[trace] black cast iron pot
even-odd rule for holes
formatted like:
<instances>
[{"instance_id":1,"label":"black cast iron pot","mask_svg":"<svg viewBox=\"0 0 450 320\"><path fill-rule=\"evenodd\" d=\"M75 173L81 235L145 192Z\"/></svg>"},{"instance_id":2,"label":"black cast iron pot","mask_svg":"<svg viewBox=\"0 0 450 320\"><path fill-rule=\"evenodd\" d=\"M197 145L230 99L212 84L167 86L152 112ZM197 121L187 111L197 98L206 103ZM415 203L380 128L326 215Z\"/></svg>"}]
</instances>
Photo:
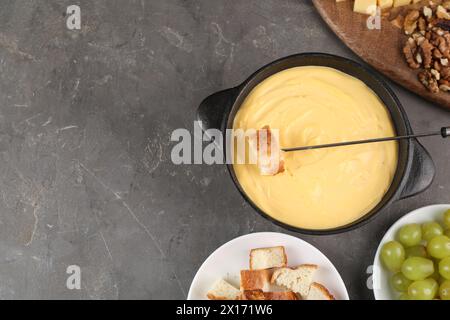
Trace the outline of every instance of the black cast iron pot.
<instances>
[{"instance_id":1,"label":"black cast iron pot","mask_svg":"<svg viewBox=\"0 0 450 320\"><path fill-rule=\"evenodd\" d=\"M242 84L237 87L216 93L205 99L201 104L198 110L197 119L202 122L202 130L217 129L222 131L225 140L225 130L233 128L234 118L242 103L253 88L270 76L286 69L302 66L322 66L334 68L361 80L373 90L384 103L390 112L396 131L398 135L409 135L413 134L408 118L400 102L384 80L374 71L369 67L344 58L332 55L319 53L303 53L280 59L262 68L255 73ZM237 179L232 165L227 165L230 175L239 191L246 200L259 214L276 224L289 230L307 234L314 234L318 235L345 232L361 226L368 222L393 202L416 195L424 191L431 185L435 175L435 168L434 163L426 149L415 139L399 141L399 154L398 167L392 185L380 203L371 211L359 219L349 224L337 228L322 230L312 230L299 228L277 221L262 210L248 197L240 185ZM226 147L224 151L225 157Z\"/></svg>"}]
</instances>

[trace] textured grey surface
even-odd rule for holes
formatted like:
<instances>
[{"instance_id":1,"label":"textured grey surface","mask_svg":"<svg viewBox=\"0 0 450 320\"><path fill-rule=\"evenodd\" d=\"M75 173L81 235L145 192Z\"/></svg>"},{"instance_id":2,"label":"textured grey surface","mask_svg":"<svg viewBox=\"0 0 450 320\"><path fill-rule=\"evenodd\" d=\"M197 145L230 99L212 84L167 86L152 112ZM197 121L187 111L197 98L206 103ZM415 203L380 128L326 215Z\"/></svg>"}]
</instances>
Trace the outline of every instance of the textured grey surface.
<instances>
[{"instance_id":1,"label":"textured grey surface","mask_svg":"<svg viewBox=\"0 0 450 320\"><path fill-rule=\"evenodd\" d=\"M131 1L1 0L0 8L0 298L148 299L155 298L181 299L185 297L197 268L215 248L237 236L258 231L282 231L259 216L246 204L234 187L224 166L176 166L170 163L170 134L174 128L186 127L192 130L196 108L204 97L214 92L240 83L259 67L279 57L306 51L328 52L354 58L353 54L331 33L315 12L310 1L282 0L257 0L235 1L213 0L135 0ZM366 268L371 264L377 244L387 227L406 212L424 205L450 202L450 146L437 139L424 141L438 165L437 178L431 189L417 197L397 203L373 222L362 228L342 235L321 237L297 236L314 244L330 258L342 275L353 299L369 299L373 296L366 286ZM394 85L416 131L433 129L450 123L450 114ZM68 31L63 14L69 4L80 4L82 12L82 31ZM82 269L82 290L66 290L66 267L75 264Z\"/></svg>"}]
</instances>

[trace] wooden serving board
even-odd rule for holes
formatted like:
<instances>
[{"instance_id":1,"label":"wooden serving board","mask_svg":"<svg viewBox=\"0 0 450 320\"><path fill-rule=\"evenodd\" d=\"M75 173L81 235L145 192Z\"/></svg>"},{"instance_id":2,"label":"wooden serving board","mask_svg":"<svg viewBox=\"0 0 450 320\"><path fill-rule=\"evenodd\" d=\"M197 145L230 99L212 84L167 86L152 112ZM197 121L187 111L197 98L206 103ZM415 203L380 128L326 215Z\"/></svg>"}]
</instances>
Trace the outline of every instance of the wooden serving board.
<instances>
[{"instance_id":1,"label":"wooden serving board","mask_svg":"<svg viewBox=\"0 0 450 320\"><path fill-rule=\"evenodd\" d=\"M402 30L395 26L391 22L393 16L411 8L394 9L390 12L385 12L382 14L381 29L376 29L370 30L367 26L367 22L368 16L353 12L353 1L349 0L338 3L334 0L312 0L315 6L325 21L341 40L353 51L366 62L388 77L402 86L444 108L450 109L450 93L442 92L435 94L430 92L418 81L417 76L418 72L409 68L402 53L402 49L407 38L404 34ZM424 5L429 1L424 1Z\"/></svg>"}]
</instances>

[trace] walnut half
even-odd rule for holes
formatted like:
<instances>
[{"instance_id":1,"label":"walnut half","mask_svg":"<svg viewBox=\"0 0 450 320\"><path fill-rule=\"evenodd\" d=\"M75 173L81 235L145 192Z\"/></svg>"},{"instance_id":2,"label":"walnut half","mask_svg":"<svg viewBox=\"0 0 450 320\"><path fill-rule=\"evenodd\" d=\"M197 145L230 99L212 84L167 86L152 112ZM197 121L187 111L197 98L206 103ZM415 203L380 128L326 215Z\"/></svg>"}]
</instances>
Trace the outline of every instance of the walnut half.
<instances>
[{"instance_id":1,"label":"walnut half","mask_svg":"<svg viewBox=\"0 0 450 320\"><path fill-rule=\"evenodd\" d=\"M410 35L414 33L417 28L418 21L420 16L420 12L417 10L411 10L406 16L404 22L404 30L407 35Z\"/></svg>"},{"instance_id":2,"label":"walnut half","mask_svg":"<svg viewBox=\"0 0 450 320\"><path fill-rule=\"evenodd\" d=\"M418 77L420 82L426 87L427 87L430 92L434 93L438 93L440 89L437 80L429 70L424 70L419 73Z\"/></svg>"}]
</instances>

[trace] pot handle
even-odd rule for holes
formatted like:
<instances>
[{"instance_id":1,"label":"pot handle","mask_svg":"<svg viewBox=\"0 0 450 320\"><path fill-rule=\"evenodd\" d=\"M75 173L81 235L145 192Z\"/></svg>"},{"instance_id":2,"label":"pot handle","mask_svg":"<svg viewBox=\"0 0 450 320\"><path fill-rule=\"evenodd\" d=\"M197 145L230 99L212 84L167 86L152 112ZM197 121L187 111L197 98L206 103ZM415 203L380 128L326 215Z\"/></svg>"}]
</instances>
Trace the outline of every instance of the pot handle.
<instances>
[{"instance_id":1,"label":"pot handle","mask_svg":"<svg viewBox=\"0 0 450 320\"><path fill-rule=\"evenodd\" d=\"M200 121L201 128L205 132L209 129L215 129L222 130L222 125L225 118L231 108L238 91L236 87L231 89L229 89L215 93L206 98L200 105L197 111L197 121Z\"/></svg>"},{"instance_id":2,"label":"pot handle","mask_svg":"<svg viewBox=\"0 0 450 320\"><path fill-rule=\"evenodd\" d=\"M435 177L436 172L435 165L430 155L427 150L423 147L417 139L412 139L412 145L414 149L413 154L413 160L412 167L410 175L402 192L400 199L405 199L416 195L423 192L430 187Z\"/></svg>"}]
</instances>

